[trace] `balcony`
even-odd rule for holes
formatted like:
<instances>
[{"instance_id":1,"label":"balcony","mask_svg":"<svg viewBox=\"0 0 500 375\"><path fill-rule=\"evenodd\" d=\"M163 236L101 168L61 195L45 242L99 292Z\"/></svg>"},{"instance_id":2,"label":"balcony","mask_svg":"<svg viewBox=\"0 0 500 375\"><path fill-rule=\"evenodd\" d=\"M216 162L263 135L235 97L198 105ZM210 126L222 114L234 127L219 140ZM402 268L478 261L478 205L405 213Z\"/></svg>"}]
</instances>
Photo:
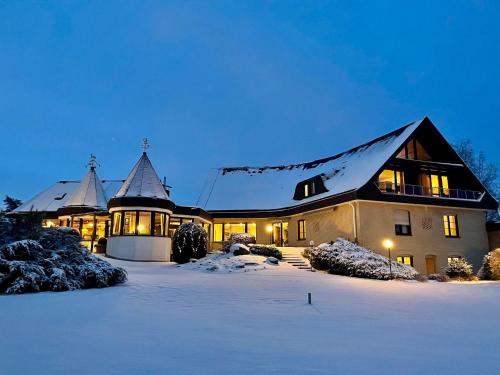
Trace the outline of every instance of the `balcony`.
<instances>
[{"instance_id":1,"label":"balcony","mask_svg":"<svg viewBox=\"0 0 500 375\"><path fill-rule=\"evenodd\" d=\"M381 192L386 194L390 194L425 197L437 198L454 199L461 200L480 201L484 193L477 191L458 189L429 187L418 185L405 184L396 186L394 183L388 182L375 182L376 185Z\"/></svg>"}]
</instances>

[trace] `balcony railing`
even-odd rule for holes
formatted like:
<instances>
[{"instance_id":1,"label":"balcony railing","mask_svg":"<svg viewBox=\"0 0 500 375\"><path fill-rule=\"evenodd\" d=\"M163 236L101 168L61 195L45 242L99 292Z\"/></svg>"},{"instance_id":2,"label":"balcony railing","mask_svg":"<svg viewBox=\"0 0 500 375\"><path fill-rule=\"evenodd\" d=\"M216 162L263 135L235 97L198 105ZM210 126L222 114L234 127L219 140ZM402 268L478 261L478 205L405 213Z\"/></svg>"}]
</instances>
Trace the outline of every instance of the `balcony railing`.
<instances>
[{"instance_id":1,"label":"balcony railing","mask_svg":"<svg viewBox=\"0 0 500 375\"><path fill-rule=\"evenodd\" d=\"M477 201L481 199L484 193L477 191L458 189L431 187L429 187L418 185L405 184L396 186L396 184L389 182L374 182L382 193L415 196L442 198L450 199L473 200Z\"/></svg>"}]
</instances>

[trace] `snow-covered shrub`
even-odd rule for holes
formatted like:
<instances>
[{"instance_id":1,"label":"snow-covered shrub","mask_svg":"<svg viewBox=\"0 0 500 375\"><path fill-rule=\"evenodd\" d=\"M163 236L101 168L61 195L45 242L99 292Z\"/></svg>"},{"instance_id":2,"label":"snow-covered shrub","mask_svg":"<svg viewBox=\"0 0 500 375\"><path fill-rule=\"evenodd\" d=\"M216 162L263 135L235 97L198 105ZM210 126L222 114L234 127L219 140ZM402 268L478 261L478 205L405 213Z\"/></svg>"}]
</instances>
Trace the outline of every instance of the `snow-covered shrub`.
<instances>
[{"instance_id":1,"label":"snow-covered shrub","mask_svg":"<svg viewBox=\"0 0 500 375\"><path fill-rule=\"evenodd\" d=\"M223 248L225 252L229 252L229 248L234 244L238 243L239 244L243 244L247 246L255 243L255 238L256 237L251 234L247 233L235 233L231 234L228 240L224 242L224 244Z\"/></svg>"},{"instance_id":2,"label":"snow-covered shrub","mask_svg":"<svg viewBox=\"0 0 500 375\"><path fill-rule=\"evenodd\" d=\"M443 268L443 273L452 278L461 278L459 279L466 278L464 279L470 278L473 274L473 268L471 264L467 260L463 258L456 258L449 261L447 266Z\"/></svg>"},{"instance_id":3,"label":"snow-covered shrub","mask_svg":"<svg viewBox=\"0 0 500 375\"><path fill-rule=\"evenodd\" d=\"M342 238L338 238L335 242L329 243L325 243L310 249L309 254L310 261L313 267L320 270L326 270L331 273L348 276L384 280L390 279L390 274L389 259L370 250L357 245ZM416 278L418 274L416 270L410 266L391 261L393 279L403 279L412 280Z\"/></svg>"},{"instance_id":4,"label":"snow-covered shrub","mask_svg":"<svg viewBox=\"0 0 500 375\"><path fill-rule=\"evenodd\" d=\"M500 280L500 249L495 249L484 256L482 266L478 274L479 277L484 280Z\"/></svg>"},{"instance_id":5,"label":"snow-covered shrub","mask_svg":"<svg viewBox=\"0 0 500 375\"><path fill-rule=\"evenodd\" d=\"M43 231L39 241L31 240L16 241L0 247L0 293L14 294L21 293L47 291L63 291L77 289L108 287L126 281L126 271L112 265L88 252L79 242L79 237L73 232L52 228Z\"/></svg>"},{"instance_id":6,"label":"snow-covered shrub","mask_svg":"<svg viewBox=\"0 0 500 375\"><path fill-rule=\"evenodd\" d=\"M246 245L237 243L230 246L229 251L229 253L233 254L235 256L247 255L250 254L250 250L249 249Z\"/></svg>"},{"instance_id":7,"label":"snow-covered shrub","mask_svg":"<svg viewBox=\"0 0 500 375\"><path fill-rule=\"evenodd\" d=\"M283 259L282 258L282 253L276 246L272 245L253 244L249 246L250 252L255 255L259 255L267 257L273 257L279 260Z\"/></svg>"},{"instance_id":8,"label":"snow-covered shrub","mask_svg":"<svg viewBox=\"0 0 500 375\"><path fill-rule=\"evenodd\" d=\"M447 282L451 279L446 275L442 274L430 274L432 275L428 275L428 280L432 280L440 282Z\"/></svg>"},{"instance_id":9,"label":"snow-covered shrub","mask_svg":"<svg viewBox=\"0 0 500 375\"><path fill-rule=\"evenodd\" d=\"M172 250L173 260L178 263L187 263L192 258L199 259L206 256L208 247L208 236L206 232L199 224L191 223L183 223L176 231L173 239Z\"/></svg>"}]
</instances>

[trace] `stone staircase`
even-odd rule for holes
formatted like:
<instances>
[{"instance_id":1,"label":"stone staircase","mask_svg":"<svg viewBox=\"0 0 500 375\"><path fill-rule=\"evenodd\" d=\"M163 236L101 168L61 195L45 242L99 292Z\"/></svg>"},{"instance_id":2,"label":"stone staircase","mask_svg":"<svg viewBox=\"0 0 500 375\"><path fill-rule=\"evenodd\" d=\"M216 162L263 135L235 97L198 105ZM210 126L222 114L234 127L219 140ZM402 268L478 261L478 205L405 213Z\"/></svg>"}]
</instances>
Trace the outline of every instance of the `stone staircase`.
<instances>
[{"instance_id":1,"label":"stone staircase","mask_svg":"<svg viewBox=\"0 0 500 375\"><path fill-rule=\"evenodd\" d=\"M304 248L294 247L280 247L283 257L282 261L286 262L299 269L314 272L314 271L311 267L309 260L302 256L302 252Z\"/></svg>"}]
</instances>

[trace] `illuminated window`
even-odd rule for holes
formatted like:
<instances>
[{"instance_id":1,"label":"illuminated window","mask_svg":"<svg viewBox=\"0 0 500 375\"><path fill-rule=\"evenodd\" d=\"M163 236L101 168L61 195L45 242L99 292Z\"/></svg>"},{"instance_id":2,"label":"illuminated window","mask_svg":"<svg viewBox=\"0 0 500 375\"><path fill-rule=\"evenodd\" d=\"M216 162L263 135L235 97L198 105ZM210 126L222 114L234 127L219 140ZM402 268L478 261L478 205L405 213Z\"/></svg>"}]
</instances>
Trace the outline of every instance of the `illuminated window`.
<instances>
[{"instance_id":1,"label":"illuminated window","mask_svg":"<svg viewBox=\"0 0 500 375\"><path fill-rule=\"evenodd\" d=\"M246 227L245 223L240 223L236 224L230 223L225 223L224 226L224 240L227 241L231 235L231 234L242 233L246 233Z\"/></svg>"},{"instance_id":2,"label":"illuminated window","mask_svg":"<svg viewBox=\"0 0 500 375\"><path fill-rule=\"evenodd\" d=\"M169 232L169 237L173 237L175 233L175 232L181 224L181 218L177 217L172 217L171 219L170 217Z\"/></svg>"},{"instance_id":3,"label":"illuminated window","mask_svg":"<svg viewBox=\"0 0 500 375\"><path fill-rule=\"evenodd\" d=\"M136 212L134 211L127 211L125 212L124 213L124 223L123 234L126 235L135 235L136 227Z\"/></svg>"},{"instance_id":4,"label":"illuminated window","mask_svg":"<svg viewBox=\"0 0 500 375\"><path fill-rule=\"evenodd\" d=\"M202 222L204 223L200 223L200 224L202 227L206 232L206 233L210 235L210 224L206 223Z\"/></svg>"},{"instance_id":5,"label":"illuminated window","mask_svg":"<svg viewBox=\"0 0 500 375\"><path fill-rule=\"evenodd\" d=\"M411 233L410 212L406 210L395 210L394 216L395 224L395 234L398 235L411 235Z\"/></svg>"},{"instance_id":6,"label":"illuminated window","mask_svg":"<svg viewBox=\"0 0 500 375\"><path fill-rule=\"evenodd\" d=\"M139 212L139 219L137 227L137 233L140 235L150 235L151 233L151 212Z\"/></svg>"},{"instance_id":7,"label":"illuminated window","mask_svg":"<svg viewBox=\"0 0 500 375\"><path fill-rule=\"evenodd\" d=\"M165 214L159 212L155 212L154 215L154 235L157 236L163 236L164 234L164 224Z\"/></svg>"},{"instance_id":8,"label":"illuminated window","mask_svg":"<svg viewBox=\"0 0 500 375\"><path fill-rule=\"evenodd\" d=\"M441 176L441 186L443 195L448 196L449 196L449 192L448 177L446 176Z\"/></svg>"},{"instance_id":9,"label":"illuminated window","mask_svg":"<svg viewBox=\"0 0 500 375\"><path fill-rule=\"evenodd\" d=\"M215 225L214 223L214 241L217 242L222 242L223 240L223 224L216 223Z\"/></svg>"},{"instance_id":10,"label":"illuminated window","mask_svg":"<svg viewBox=\"0 0 500 375\"><path fill-rule=\"evenodd\" d=\"M306 224L305 220L298 220L298 240L305 240L306 238Z\"/></svg>"},{"instance_id":11,"label":"illuminated window","mask_svg":"<svg viewBox=\"0 0 500 375\"><path fill-rule=\"evenodd\" d=\"M452 262L453 261L455 261L461 259L463 258L460 256L449 256L447 259L448 264Z\"/></svg>"},{"instance_id":12,"label":"illuminated window","mask_svg":"<svg viewBox=\"0 0 500 375\"><path fill-rule=\"evenodd\" d=\"M402 185L404 185L404 176L403 172L392 170L383 170L380 174L378 178L379 186L380 190L384 192L402 192Z\"/></svg>"},{"instance_id":13,"label":"illuminated window","mask_svg":"<svg viewBox=\"0 0 500 375\"><path fill-rule=\"evenodd\" d=\"M443 217L444 233L446 237L458 237L459 233L458 231L458 227L457 216L455 215L444 215Z\"/></svg>"},{"instance_id":14,"label":"illuminated window","mask_svg":"<svg viewBox=\"0 0 500 375\"><path fill-rule=\"evenodd\" d=\"M449 196L449 188L448 177L443 175L430 175L427 179L428 183L424 181L423 185L425 186L429 185L429 181L430 183L430 191L431 195L436 196Z\"/></svg>"},{"instance_id":15,"label":"illuminated window","mask_svg":"<svg viewBox=\"0 0 500 375\"><path fill-rule=\"evenodd\" d=\"M413 267L413 256L398 256L397 258L397 262L403 264L408 265Z\"/></svg>"},{"instance_id":16,"label":"illuminated window","mask_svg":"<svg viewBox=\"0 0 500 375\"><path fill-rule=\"evenodd\" d=\"M423 160L427 161L430 160L430 156L418 141L414 139L412 139L403 147L396 157L402 159L419 160Z\"/></svg>"},{"instance_id":17,"label":"illuminated window","mask_svg":"<svg viewBox=\"0 0 500 375\"><path fill-rule=\"evenodd\" d=\"M256 224L254 223L247 223L247 228L246 232L256 237Z\"/></svg>"},{"instance_id":18,"label":"illuminated window","mask_svg":"<svg viewBox=\"0 0 500 375\"><path fill-rule=\"evenodd\" d=\"M309 186L310 185L306 184L304 186L304 195L305 197L309 197Z\"/></svg>"}]
</instances>

